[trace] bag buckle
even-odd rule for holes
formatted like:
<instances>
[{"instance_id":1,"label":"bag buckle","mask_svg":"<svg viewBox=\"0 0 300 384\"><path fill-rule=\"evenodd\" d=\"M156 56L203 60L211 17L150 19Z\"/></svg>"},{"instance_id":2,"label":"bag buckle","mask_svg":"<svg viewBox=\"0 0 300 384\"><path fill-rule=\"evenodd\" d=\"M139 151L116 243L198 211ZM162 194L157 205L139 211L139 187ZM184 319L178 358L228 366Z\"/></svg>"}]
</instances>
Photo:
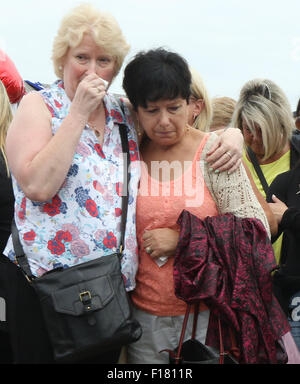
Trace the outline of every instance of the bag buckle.
<instances>
[{"instance_id":1,"label":"bag buckle","mask_svg":"<svg viewBox=\"0 0 300 384\"><path fill-rule=\"evenodd\" d=\"M80 300L87 309L90 310L91 308L90 304L91 304L92 297L90 291L84 291L86 292L82 292L79 294Z\"/></svg>"}]
</instances>

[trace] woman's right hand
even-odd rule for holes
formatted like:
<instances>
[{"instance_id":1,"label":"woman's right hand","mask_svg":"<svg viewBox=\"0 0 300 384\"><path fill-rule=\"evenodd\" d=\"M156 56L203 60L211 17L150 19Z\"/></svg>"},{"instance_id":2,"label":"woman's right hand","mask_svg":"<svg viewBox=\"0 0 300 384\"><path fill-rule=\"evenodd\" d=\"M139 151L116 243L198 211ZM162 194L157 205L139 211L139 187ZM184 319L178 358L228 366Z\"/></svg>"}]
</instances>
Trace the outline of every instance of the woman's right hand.
<instances>
[{"instance_id":1,"label":"woman's right hand","mask_svg":"<svg viewBox=\"0 0 300 384\"><path fill-rule=\"evenodd\" d=\"M106 86L104 82L100 77L95 74L88 74L78 85L70 108L70 112L74 113L79 116L80 120L85 120L87 121L90 115L101 103L106 93Z\"/></svg>"},{"instance_id":2,"label":"woman's right hand","mask_svg":"<svg viewBox=\"0 0 300 384\"><path fill-rule=\"evenodd\" d=\"M279 199L273 194L272 197L273 203L268 203L275 217L278 224L281 222L283 215L288 208L284 202L283 202Z\"/></svg>"},{"instance_id":3,"label":"woman's right hand","mask_svg":"<svg viewBox=\"0 0 300 384\"><path fill-rule=\"evenodd\" d=\"M167 228L156 228L158 229L148 230L143 234L143 247L150 257L154 259L162 257L169 257L174 256L177 245L179 238L179 232L173 229Z\"/></svg>"},{"instance_id":4,"label":"woman's right hand","mask_svg":"<svg viewBox=\"0 0 300 384\"><path fill-rule=\"evenodd\" d=\"M232 173L238 169L241 163L242 156L243 152L244 141L243 136L241 132L238 128L232 128L232 127L223 131L221 130L214 132L220 137L213 144L210 150L207 155L206 159L212 170L219 172L227 171L228 173Z\"/></svg>"}]
</instances>

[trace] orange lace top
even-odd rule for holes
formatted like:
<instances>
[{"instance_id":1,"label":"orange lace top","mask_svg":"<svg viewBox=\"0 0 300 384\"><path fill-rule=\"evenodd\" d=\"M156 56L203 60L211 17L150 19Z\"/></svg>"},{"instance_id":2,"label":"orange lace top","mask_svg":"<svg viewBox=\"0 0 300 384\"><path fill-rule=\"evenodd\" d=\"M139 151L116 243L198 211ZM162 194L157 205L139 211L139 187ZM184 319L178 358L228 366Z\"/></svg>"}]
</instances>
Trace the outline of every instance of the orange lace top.
<instances>
[{"instance_id":1,"label":"orange lace top","mask_svg":"<svg viewBox=\"0 0 300 384\"><path fill-rule=\"evenodd\" d=\"M185 164L182 174L173 181L168 181L160 182L149 175L146 165L142 162L142 167L139 193L137 200L137 235L139 250L139 265L138 272L136 276L136 287L132 294L132 300L138 308L152 314L160 316L171 316L184 315L186 308L186 304L175 296L174 292L173 269L174 258L169 258L166 264L161 267L144 251L142 237L145 230L150 230L158 228L165 228L178 229L176 222L183 208L202 219L208 216L214 216L218 214L218 210L210 192L205 184L200 165L200 157L209 135L206 135L200 144L194 158L193 162ZM202 310L206 308L203 303Z\"/></svg>"}]
</instances>

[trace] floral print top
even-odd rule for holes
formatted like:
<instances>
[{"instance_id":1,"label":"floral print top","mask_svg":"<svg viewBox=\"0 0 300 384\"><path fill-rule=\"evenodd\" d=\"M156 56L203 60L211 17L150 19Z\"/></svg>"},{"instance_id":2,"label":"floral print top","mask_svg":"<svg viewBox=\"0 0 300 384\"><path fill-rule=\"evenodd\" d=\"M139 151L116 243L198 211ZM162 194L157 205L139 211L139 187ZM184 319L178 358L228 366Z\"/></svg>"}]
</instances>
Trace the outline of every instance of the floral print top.
<instances>
[{"instance_id":1,"label":"floral print top","mask_svg":"<svg viewBox=\"0 0 300 384\"><path fill-rule=\"evenodd\" d=\"M140 173L138 147L136 134L130 114L121 98L122 110L114 95L107 94L104 99L104 103L106 111L106 123L103 148L99 143L92 129L86 126L83 131L72 163L64 183L56 195L49 201L40 203L27 199L12 175L15 198L15 219L19 232L20 240L27 256L33 274L39 276L48 271L58 267L68 267L117 252L120 242L121 235L120 231L122 210L123 162L121 139L119 133L119 124L125 124L127 128L131 161L131 179L129 187L129 201L127 222L125 238L125 248L122 261L122 271L127 291L135 289L135 276L138 265L136 234L136 200ZM48 89L43 89L40 93L52 115L52 133L56 133L67 114L71 103L64 90L63 81L57 81ZM14 261L14 253L11 237L5 249L5 254Z\"/></svg>"}]
</instances>

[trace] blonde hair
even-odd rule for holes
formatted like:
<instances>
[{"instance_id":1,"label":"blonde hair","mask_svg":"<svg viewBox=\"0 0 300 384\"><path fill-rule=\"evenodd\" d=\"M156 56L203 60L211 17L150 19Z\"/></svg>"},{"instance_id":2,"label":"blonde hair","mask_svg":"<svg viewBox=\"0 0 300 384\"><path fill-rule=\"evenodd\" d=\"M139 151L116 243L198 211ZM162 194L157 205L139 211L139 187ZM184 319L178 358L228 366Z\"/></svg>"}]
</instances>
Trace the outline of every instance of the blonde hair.
<instances>
[{"instance_id":1,"label":"blonde hair","mask_svg":"<svg viewBox=\"0 0 300 384\"><path fill-rule=\"evenodd\" d=\"M0 81L0 150L3 156L6 167L8 177L9 175L9 169L6 155L5 150L5 144L8 128L11 122L13 117L10 103L8 95L6 89L1 80Z\"/></svg>"},{"instance_id":2,"label":"blonde hair","mask_svg":"<svg viewBox=\"0 0 300 384\"><path fill-rule=\"evenodd\" d=\"M290 141L293 131L295 127L291 107L287 98L281 88L272 81L267 79L255 79L246 83L241 90L231 122L232 126L242 129L242 121L244 120L252 134L255 134L255 125L261 129L262 137L262 142L265 154L264 153L263 161L280 152L285 145Z\"/></svg>"},{"instance_id":3,"label":"blonde hair","mask_svg":"<svg viewBox=\"0 0 300 384\"><path fill-rule=\"evenodd\" d=\"M212 105L213 113L211 125L210 129L217 129L222 127L226 127L230 124L235 107L236 103L236 102L233 98L227 97L216 97L212 99Z\"/></svg>"},{"instance_id":4,"label":"blonde hair","mask_svg":"<svg viewBox=\"0 0 300 384\"><path fill-rule=\"evenodd\" d=\"M119 73L126 55L129 51L130 47L127 43L115 18L108 13L101 12L90 4L84 3L71 10L63 19L53 44L52 57L55 73L61 80L63 75L62 62L70 47L77 47L81 42L85 34L90 34L94 39L96 44L115 59L115 77Z\"/></svg>"},{"instance_id":5,"label":"blonde hair","mask_svg":"<svg viewBox=\"0 0 300 384\"><path fill-rule=\"evenodd\" d=\"M212 106L210 97L202 79L198 72L194 68L189 68L192 76L191 91L191 96L193 96L197 99L203 99L203 103L204 105L202 110L200 114L196 118L193 124L194 128L198 129L205 132L209 131L212 117Z\"/></svg>"}]
</instances>

